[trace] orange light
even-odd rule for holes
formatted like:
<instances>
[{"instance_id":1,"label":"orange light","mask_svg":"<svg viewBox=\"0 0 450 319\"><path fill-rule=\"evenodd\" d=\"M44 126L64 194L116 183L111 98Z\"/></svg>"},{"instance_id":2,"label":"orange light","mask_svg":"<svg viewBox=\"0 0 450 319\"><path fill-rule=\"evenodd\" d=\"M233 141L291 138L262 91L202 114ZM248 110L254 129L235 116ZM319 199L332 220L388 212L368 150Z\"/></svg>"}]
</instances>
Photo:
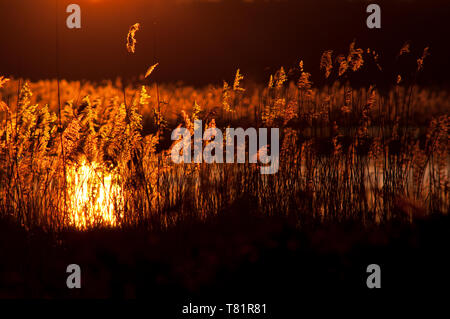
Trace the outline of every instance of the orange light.
<instances>
[{"instance_id":1,"label":"orange light","mask_svg":"<svg viewBox=\"0 0 450 319\"><path fill-rule=\"evenodd\" d=\"M98 226L117 226L123 204L123 197L119 180L119 176L113 172L109 172L100 165L93 163L89 163L85 160L80 164L70 167L67 172L67 178L69 201L69 224L79 229L86 229Z\"/></svg>"}]
</instances>

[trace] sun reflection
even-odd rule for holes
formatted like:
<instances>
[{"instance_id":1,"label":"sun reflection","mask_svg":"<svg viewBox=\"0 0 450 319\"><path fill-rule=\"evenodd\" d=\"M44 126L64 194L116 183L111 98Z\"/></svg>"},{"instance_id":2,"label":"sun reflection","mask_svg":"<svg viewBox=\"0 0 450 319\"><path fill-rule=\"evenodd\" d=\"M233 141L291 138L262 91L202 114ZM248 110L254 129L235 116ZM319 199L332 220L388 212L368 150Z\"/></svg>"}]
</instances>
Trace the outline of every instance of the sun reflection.
<instances>
[{"instance_id":1,"label":"sun reflection","mask_svg":"<svg viewBox=\"0 0 450 319\"><path fill-rule=\"evenodd\" d=\"M77 228L82 229L99 226L117 226L120 220L123 204L123 196L120 184L119 175L113 171L111 172L96 163L89 163L84 160L80 164L70 167L67 172L67 182L69 209L69 224Z\"/></svg>"}]
</instances>

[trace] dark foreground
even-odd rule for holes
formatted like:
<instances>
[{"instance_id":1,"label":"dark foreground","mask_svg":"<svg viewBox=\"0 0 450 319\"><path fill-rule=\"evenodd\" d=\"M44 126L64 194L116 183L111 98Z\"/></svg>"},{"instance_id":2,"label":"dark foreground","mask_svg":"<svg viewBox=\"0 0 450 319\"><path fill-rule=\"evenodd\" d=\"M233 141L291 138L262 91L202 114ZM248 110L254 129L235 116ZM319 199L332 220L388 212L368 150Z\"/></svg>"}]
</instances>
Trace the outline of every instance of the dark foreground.
<instances>
[{"instance_id":1,"label":"dark foreground","mask_svg":"<svg viewBox=\"0 0 450 319\"><path fill-rule=\"evenodd\" d=\"M302 296L307 295L311 298L329 296L341 297L348 293L369 298L386 293L392 296L405 294L426 295L448 287L450 282L448 252L450 217L441 215L433 216L409 224L392 222L388 225L365 228L358 223L322 224L294 227L288 218L256 216L241 207L210 219L207 223L189 222L166 231L122 230L98 230L87 232L68 232L57 235L34 230L27 232L13 222L2 218L0 224L0 298L78 299L83 298L140 298L148 303L150 311L162 310L170 313L170 317L180 317L182 306L187 304L254 303L268 304L272 312L281 311L296 311L299 304L305 301ZM74 263L80 265L82 272L82 289L68 289L66 285L66 266ZM381 289L369 290L366 285L366 266L374 263L382 266Z\"/></svg>"}]
</instances>

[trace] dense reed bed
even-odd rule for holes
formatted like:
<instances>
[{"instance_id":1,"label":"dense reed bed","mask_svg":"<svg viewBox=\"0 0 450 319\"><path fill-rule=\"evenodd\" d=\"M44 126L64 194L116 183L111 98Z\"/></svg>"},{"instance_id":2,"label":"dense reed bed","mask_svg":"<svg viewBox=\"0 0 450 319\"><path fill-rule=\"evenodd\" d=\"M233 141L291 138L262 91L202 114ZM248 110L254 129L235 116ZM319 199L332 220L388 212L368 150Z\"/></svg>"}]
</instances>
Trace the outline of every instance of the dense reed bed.
<instances>
[{"instance_id":1,"label":"dense reed bed","mask_svg":"<svg viewBox=\"0 0 450 319\"><path fill-rule=\"evenodd\" d=\"M352 43L347 54L334 56L332 51L325 52L320 60L326 84L316 88L303 62L288 71L282 68L271 76L267 85L246 82L240 70L236 72L234 81L198 88L176 84L159 85L145 76L126 83L120 80L97 83L48 80L31 83L26 81L1 78L0 139L0 215L12 217L27 229L37 227L49 230L61 230L66 228L131 227L165 228L191 218L203 220L229 209L237 201L247 200L255 213L269 216L284 215L296 225L329 221L355 220L366 225L396 220L407 222L436 213L447 214L449 210L449 91L419 87L416 83L428 54L428 47L420 57L413 57L408 45L403 46L396 60L413 59L412 68L387 76L378 62L378 55L370 49L362 50ZM192 130L194 120L202 119L206 127L280 128L280 169L276 175L260 175L258 164L174 164L170 159L171 131L179 125Z\"/></svg>"}]
</instances>

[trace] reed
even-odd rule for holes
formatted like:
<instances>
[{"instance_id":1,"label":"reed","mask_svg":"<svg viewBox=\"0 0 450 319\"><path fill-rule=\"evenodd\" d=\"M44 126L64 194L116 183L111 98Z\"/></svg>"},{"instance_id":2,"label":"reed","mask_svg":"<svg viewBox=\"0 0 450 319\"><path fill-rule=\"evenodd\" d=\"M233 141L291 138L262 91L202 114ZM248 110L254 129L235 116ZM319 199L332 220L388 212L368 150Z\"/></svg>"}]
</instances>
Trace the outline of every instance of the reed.
<instances>
[{"instance_id":1,"label":"reed","mask_svg":"<svg viewBox=\"0 0 450 319\"><path fill-rule=\"evenodd\" d=\"M202 220L225 211L237 201L248 200L257 214L287 216L299 225L315 222L353 220L366 224L387 222L394 219L408 222L435 213L447 214L449 210L449 92L420 88L415 82L424 66L428 48L417 60L417 67L410 80L401 75L392 75L395 80L387 91L365 73L367 65L375 65L380 71L377 54L371 50L362 50L352 43L347 54L334 57L332 50L323 53L320 66L327 81L324 87L315 87L302 61L287 73L283 67L271 76L267 86L246 82L240 70L236 72L233 85L199 87L151 84L136 86L130 83L126 89L111 81L105 84L60 81L58 93L55 89L54 79L32 83L0 77L0 215L13 217L25 228L41 227L47 230L61 230L66 228L119 227L137 226L151 228L165 228L194 218ZM281 134L280 168L277 174L268 176L261 175L257 164L173 164L170 159L170 131L181 124L193 132L193 122L199 118L210 127L279 127ZM135 52L137 24L131 27L127 39L127 47L130 52ZM411 53L408 46L403 46L397 59ZM61 111L52 108L60 91ZM365 78L368 85L359 85L356 76ZM158 64L149 68L144 78L149 77ZM69 197L65 206L64 194Z\"/></svg>"}]
</instances>

